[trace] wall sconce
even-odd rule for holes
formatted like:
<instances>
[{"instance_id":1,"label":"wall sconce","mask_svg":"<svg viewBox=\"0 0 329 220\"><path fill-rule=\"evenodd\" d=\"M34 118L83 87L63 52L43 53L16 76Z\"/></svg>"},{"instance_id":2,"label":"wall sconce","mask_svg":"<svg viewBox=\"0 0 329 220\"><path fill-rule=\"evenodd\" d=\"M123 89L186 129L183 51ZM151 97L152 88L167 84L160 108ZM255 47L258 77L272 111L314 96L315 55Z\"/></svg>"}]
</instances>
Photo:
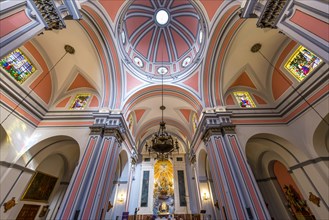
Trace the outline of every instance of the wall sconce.
<instances>
[{"instance_id":1,"label":"wall sconce","mask_svg":"<svg viewBox=\"0 0 329 220\"><path fill-rule=\"evenodd\" d=\"M124 195L123 194L119 194L121 195L119 196L117 201L121 203L124 202Z\"/></svg>"},{"instance_id":2,"label":"wall sconce","mask_svg":"<svg viewBox=\"0 0 329 220\"><path fill-rule=\"evenodd\" d=\"M209 196L207 192L204 192L203 195L203 200L205 200L205 201L209 199Z\"/></svg>"}]
</instances>

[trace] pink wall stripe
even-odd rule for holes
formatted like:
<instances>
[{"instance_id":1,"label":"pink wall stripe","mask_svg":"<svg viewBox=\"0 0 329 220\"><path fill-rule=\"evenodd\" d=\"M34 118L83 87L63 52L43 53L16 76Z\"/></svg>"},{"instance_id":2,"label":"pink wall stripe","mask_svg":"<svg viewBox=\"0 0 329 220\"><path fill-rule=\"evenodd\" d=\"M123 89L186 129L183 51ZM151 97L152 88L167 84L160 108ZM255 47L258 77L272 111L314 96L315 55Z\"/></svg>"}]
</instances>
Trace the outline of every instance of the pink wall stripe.
<instances>
[{"instance_id":1,"label":"pink wall stripe","mask_svg":"<svg viewBox=\"0 0 329 220\"><path fill-rule=\"evenodd\" d=\"M294 14L291 18L290 20L297 25L310 32L321 38L326 41L329 42L329 24L326 22L304 12L299 10L296 10Z\"/></svg>"},{"instance_id":2,"label":"pink wall stripe","mask_svg":"<svg viewBox=\"0 0 329 220\"><path fill-rule=\"evenodd\" d=\"M229 163L227 159L227 156L224 150L224 148L222 144L222 141L219 139L215 140L216 145L218 148L219 155L220 155L224 170L225 174L225 175L227 178L231 191L230 191L233 198L237 213L238 220L239 219L244 219L244 213L242 207L243 207L239 198L236 185L232 177L234 174L231 172Z\"/></svg>"},{"instance_id":3,"label":"pink wall stripe","mask_svg":"<svg viewBox=\"0 0 329 220\"><path fill-rule=\"evenodd\" d=\"M24 10L23 10L4 18L0 20L0 36L1 38L5 36L23 26L31 21L31 20L26 14Z\"/></svg>"},{"instance_id":4,"label":"pink wall stripe","mask_svg":"<svg viewBox=\"0 0 329 220\"><path fill-rule=\"evenodd\" d=\"M108 147L109 143L108 142L103 145L105 146L101 146L102 148L102 149L99 160L98 161L95 173L95 176L93 177L93 181L89 188L91 189L90 193L89 194L82 217L82 219L90 219L90 215L93 204L98 198L95 198L96 190L99 187L97 187L100 183L101 174L101 170L102 170L104 165L106 156L108 152L107 152L109 148Z\"/></svg>"},{"instance_id":5,"label":"pink wall stripe","mask_svg":"<svg viewBox=\"0 0 329 220\"><path fill-rule=\"evenodd\" d=\"M221 185L221 190L222 192L226 192L229 188L226 189L225 185L227 185L227 179L223 170L222 172L220 169L221 166L223 168L220 158L219 153L218 155L218 150L215 153L215 149L218 149L218 146L216 145L212 142L216 137L212 137L212 141L210 142L211 146L211 150L210 154L213 158L212 157L213 162L215 165L215 169L219 175L217 176ZM224 197L224 201L227 214L231 215L231 218L233 218L232 214L235 213L235 210L232 210L231 207L230 203L228 200L226 193L222 196ZM220 194L222 194L221 192Z\"/></svg>"},{"instance_id":6,"label":"pink wall stripe","mask_svg":"<svg viewBox=\"0 0 329 220\"><path fill-rule=\"evenodd\" d=\"M255 206L257 213L259 219L266 219L266 216L265 216L261 206L260 207L260 202L258 197L256 194L254 186L252 183L251 178L247 170L246 165L240 151L239 152L238 146L236 141L235 136L228 135L229 139L235 156L242 174L243 174L244 180L248 189L249 194L251 194L252 200L252 202Z\"/></svg>"},{"instance_id":7,"label":"pink wall stripe","mask_svg":"<svg viewBox=\"0 0 329 220\"><path fill-rule=\"evenodd\" d=\"M82 159L81 166L80 164L78 175L76 179L74 180L73 189L71 193L70 192L69 200L67 204L63 215L63 219L68 219L72 209L73 203L76 198L77 194L77 192L81 184L83 176L84 175L92 153L96 144L96 142L98 139L98 137L94 138L91 138L91 139L87 147L87 151L83 158Z\"/></svg>"},{"instance_id":8,"label":"pink wall stripe","mask_svg":"<svg viewBox=\"0 0 329 220\"><path fill-rule=\"evenodd\" d=\"M105 139L104 143L105 142L108 142L110 154L110 157L108 161L107 167L104 168L106 176L104 180L105 183L101 189L101 191L100 195L107 195L104 198L104 196L101 198L101 202L98 204L97 208L96 213L99 214L101 213L101 209L105 206L104 205L108 199L109 193L111 193L110 187L113 182L113 179L108 177L111 176L111 171L116 169L116 166L112 166L112 164L118 160L114 160L115 155L116 156L115 152L116 146L114 146L115 140L114 141L112 137L111 139ZM99 219L99 216L96 216L97 219Z\"/></svg>"},{"instance_id":9,"label":"pink wall stripe","mask_svg":"<svg viewBox=\"0 0 329 220\"><path fill-rule=\"evenodd\" d=\"M226 201L226 198L224 193L220 193L222 192L225 192L222 185L223 184L221 179L220 177L220 173L214 172L216 169L214 163L213 155L214 155L213 151L213 147L211 147L210 151L208 155L209 155L209 164L211 168L212 172L213 170L212 176L214 179L215 191L217 195L218 200L220 207L221 210L223 206L229 207L228 206L228 204L224 205ZM220 212L220 213L222 216L222 218L224 218L223 213L224 212ZM221 186L221 191L220 188L219 183ZM210 145L212 146L211 143Z\"/></svg>"}]
</instances>

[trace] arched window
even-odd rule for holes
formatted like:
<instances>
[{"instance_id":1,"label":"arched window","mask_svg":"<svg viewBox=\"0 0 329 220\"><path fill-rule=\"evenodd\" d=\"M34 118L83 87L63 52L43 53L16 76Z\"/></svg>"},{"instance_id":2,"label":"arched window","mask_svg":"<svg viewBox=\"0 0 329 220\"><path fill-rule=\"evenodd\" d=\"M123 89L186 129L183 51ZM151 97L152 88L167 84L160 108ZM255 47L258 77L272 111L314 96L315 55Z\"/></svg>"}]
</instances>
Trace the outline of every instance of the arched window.
<instances>
[{"instance_id":1,"label":"arched window","mask_svg":"<svg viewBox=\"0 0 329 220\"><path fill-rule=\"evenodd\" d=\"M309 50L302 46L300 46L292 55L288 60L284 66L289 72L292 75L300 82L306 78L322 61L322 60Z\"/></svg>"},{"instance_id":2,"label":"arched window","mask_svg":"<svg viewBox=\"0 0 329 220\"><path fill-rule=\"evenodd\" d=\"M240 107L245 108L252 108L256 107L256 106L249 93L245 91L236 91L238 92L233 92L234 95L236 99L240 106Z\"/></svg>"},{"instance_id":3,"label":"arched window","mask_svg":"<svg viewBox=\"0 0 329 220\"><path fill-rule=\"evenodd\" d=\"M11 53L2 59L1 59L0 63L1 67L5 69L5 71L9 73L17 82L22 83L31 75L36 71L35 67L28 58L20 49L16 49Z\"/></svg>"}]
</instances>

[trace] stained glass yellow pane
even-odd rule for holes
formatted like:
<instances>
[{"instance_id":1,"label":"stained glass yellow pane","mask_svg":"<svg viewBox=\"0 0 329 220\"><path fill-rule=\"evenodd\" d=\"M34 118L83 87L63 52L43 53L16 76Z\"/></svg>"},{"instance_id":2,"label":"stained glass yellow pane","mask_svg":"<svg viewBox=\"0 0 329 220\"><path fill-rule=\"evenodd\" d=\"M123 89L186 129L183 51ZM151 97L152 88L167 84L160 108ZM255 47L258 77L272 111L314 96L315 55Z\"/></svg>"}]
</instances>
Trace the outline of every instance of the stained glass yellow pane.
<instances>
[{"instance_id":1,"label":"stained glass yellow pane","mask_svg":"<svg viewBox=\"0 0 329 220\"><path fill-rule=\"evenodd\" d=\"M0 66L16 80L17 82L22 83L31 75L35 72L36 68L35 67L27 57L20 49L16 49L8 55L2 59L0 61Z\"/></svg>"},{"instance_id":2,"label":"stained glass yellow pane","mask_svg":"<svg viewBox=\"0 0 329 220\"><path fill-rule=\"evenodd\" d=\"M237 91L239 92L233 92L236 99L240 106L240 107L245 108L252 108L256 107L256 106L249 93L247 92Z\"/></svg>"},{"instance_id":3,"label":"stained glass yellow pane","mask_svg":"<svg viewBox=\"0 0 329 220\"><path fill-rule=\"evenodd\" d=\"M289 59L286 63L284 67L300 82L314 70L322 61L322 60L309 50L302 46L301 45Z\"/></svg>"},{"instance_id":4,"label":"stained glass yellow pane","mask_svg":"<svg viewBox=\"0 0 329 220\"><path fill-rule=\"evenodd\" d=\"M75 98L73 102L71 103L70 108L72 110L83 110L85 107L91 95L89 94L78 94Z\"/></svg>"}]
</instances>

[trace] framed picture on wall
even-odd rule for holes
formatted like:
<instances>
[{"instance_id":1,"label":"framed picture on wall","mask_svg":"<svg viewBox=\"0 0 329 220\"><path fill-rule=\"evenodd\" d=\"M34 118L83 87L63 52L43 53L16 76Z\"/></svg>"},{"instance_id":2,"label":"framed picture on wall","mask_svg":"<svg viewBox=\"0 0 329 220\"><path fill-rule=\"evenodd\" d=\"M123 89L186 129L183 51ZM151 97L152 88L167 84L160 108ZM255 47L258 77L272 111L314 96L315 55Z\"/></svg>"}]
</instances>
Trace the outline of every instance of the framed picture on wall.
<instances>
[{"instance_id":1,"label":"framed picture on wall","mask_svg":"<svg viewBox=\"0 0 329 220\"><path fill-rule=\"evenodd\" d=\"M39 210L40 206L41 205L38 205L24 204L17 217L16 216L16 220L34 220Z\"/></svg>"},{"instance_id":2,"label":"framed picture on wall","mask_svg":"<svg viewBox=\"0 0 329 220\"><path fill-rule=\"evenodd\" d=\"M56 184L58 178L41 172L36 172L32 178L31 179L21 199L22 200L34 201L43 202L48 202L50 196Z\"/></svg>"}]
</instances>

